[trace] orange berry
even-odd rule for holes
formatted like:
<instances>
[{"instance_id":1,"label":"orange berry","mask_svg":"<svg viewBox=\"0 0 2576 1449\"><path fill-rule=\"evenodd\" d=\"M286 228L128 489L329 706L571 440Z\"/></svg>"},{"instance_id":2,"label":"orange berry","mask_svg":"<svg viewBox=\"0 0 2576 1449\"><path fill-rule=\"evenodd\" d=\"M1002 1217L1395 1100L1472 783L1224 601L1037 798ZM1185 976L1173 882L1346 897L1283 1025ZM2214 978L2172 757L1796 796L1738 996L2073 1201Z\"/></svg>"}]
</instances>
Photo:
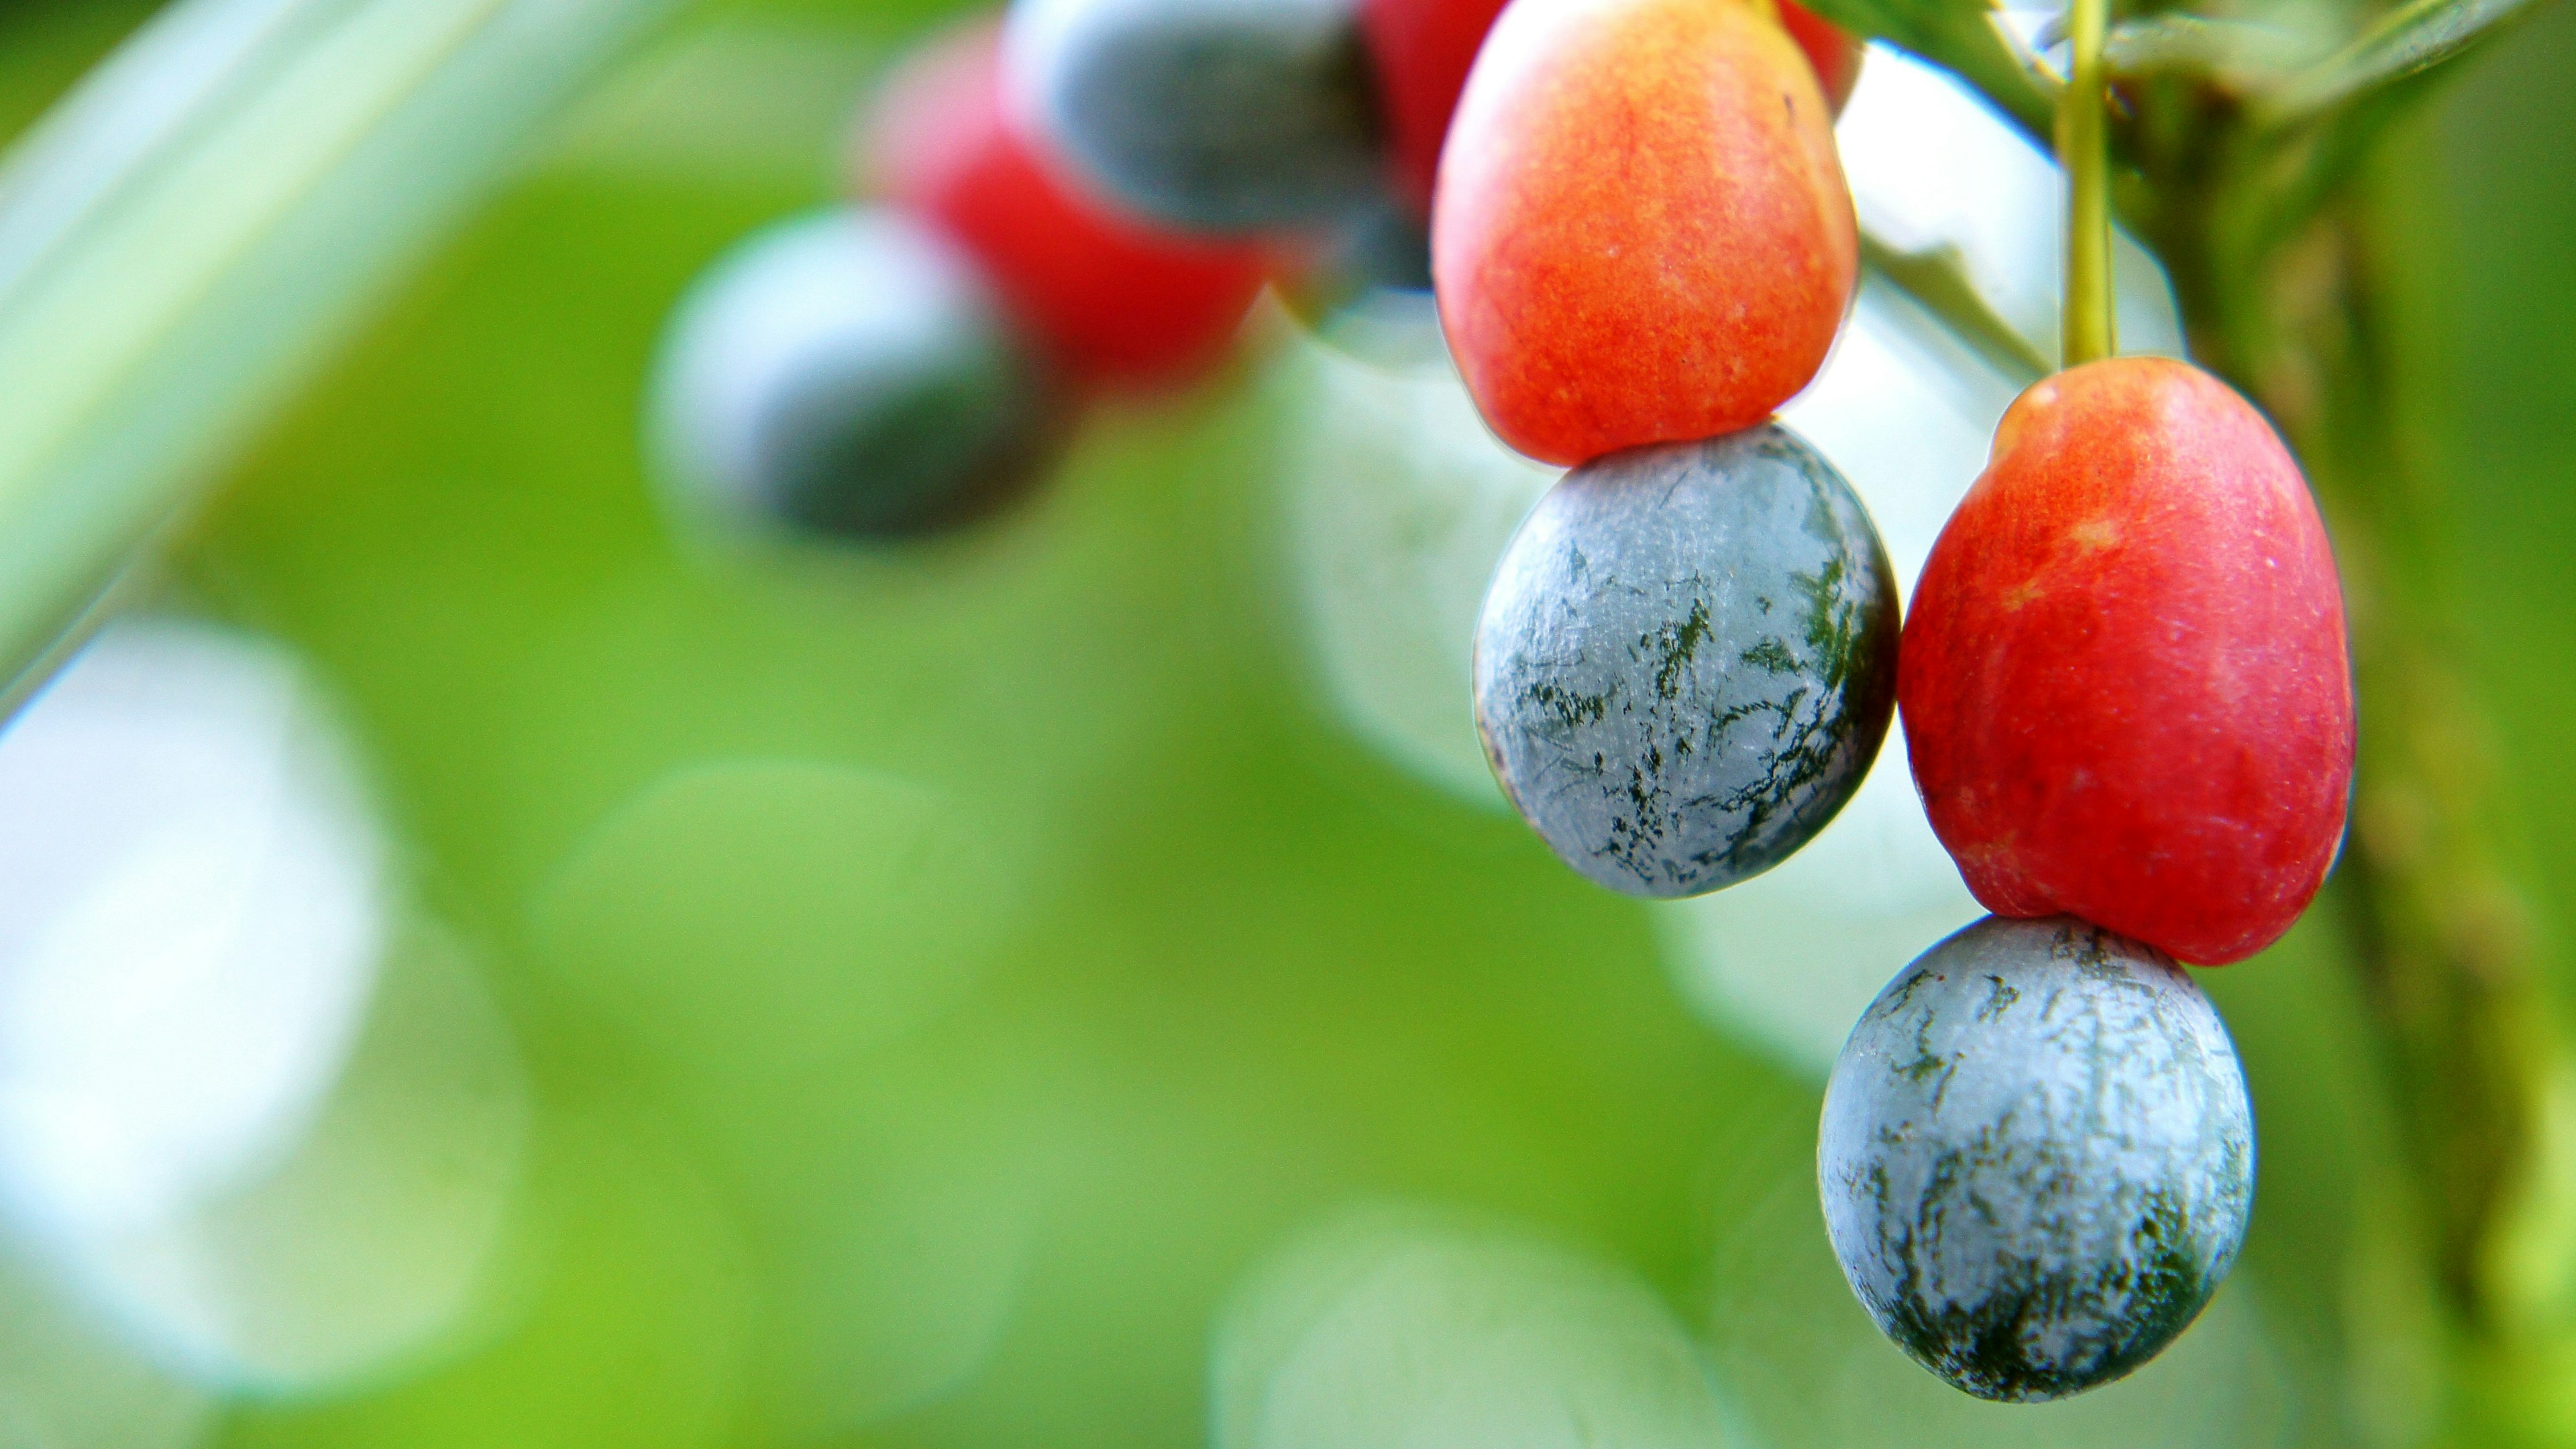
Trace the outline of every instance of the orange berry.
<instances>
[{"instance_id":1,"label":"orange berry","mask_svg":"<svg viewBox=\"0 0 2576 1449\"><path fill-rule=\"evenodd\" d=\"M1434 275L1451 348L1490 425L1519 451L1571 466L1625 447L1712 437L1753 425L1805 386L1822 364L1850 301L1857 270L1856 221L1833 143L1828 106L1805 55L1773 19L1735 0L1521 0L1507 9L1480 52L1443 155L1433 230Z\"/></svg>"}]
</instances>

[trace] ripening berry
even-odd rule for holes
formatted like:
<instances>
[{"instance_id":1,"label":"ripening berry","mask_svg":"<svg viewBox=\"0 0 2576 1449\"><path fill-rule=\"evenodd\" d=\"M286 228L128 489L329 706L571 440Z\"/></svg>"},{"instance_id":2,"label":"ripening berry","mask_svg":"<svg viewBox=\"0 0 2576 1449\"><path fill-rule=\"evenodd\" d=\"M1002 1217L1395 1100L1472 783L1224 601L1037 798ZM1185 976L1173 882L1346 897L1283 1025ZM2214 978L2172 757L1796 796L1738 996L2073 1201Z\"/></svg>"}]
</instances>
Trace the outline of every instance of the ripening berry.
<instances>
[{"instance_id":1,"label":"ripening berry","mask_svg":"<svg viewBox=\"0 0 2576 1449\"><path fill-rule=\"evenodd\" d=\"M849 536L905 535L960 521L1028 478L1043 459L1058 417L1042 370L1009 328L971 261L941 236L898 212L832 211L783 223L742 243L694 286L668 325L653 385L651 425L660 463L681 505L754 523Z\"/></svg>"},{"instance_id":2,"label":"ripening berry","mask_svg":"<svg viewBox=\"0 0 2576 1449\"><path fill-rule=\"evenodd\" d=\"M1424 215L1428 215L1440 153L1478 50L1501 11L1505 0L1360 0L1360 22L1375 71L1398 193ZM1838 115L1856 84L1863 51L1860 41L1790 0L1778 0L1780 22L1812 63L1832 113Z\"/></svg>"},{"instance_id":3,"label":"ripening berry","mask_svg":"<svg viewBox=\"0 0 2576 1449\"><path fill-rule=\"evenodd\" d=\"M1434 275L1450 344L1485 416L1507 443L1540 460L1572 464L1641 444L1709 437L1754 425L1807 384L1825 358L1852 293L1857 267L1857 227L1815 73L1779 25L1738 0L1531 0L1508 7L1479 56L1444 151L1433 231Z\"/></svg>"},{"instance_id":4,"label":"ripening berry","mask_svg":"<svg viewBox=\"0 0 2576 1449\"><path fill-rule=\"evenodd\" d=\"M1711 440L1619 452L1569 473L1526 519L1498 567L1479 621L1474 670L1478 721L1497 777L1516 807L1561 858L1595 883L1633 895L1670 898L1706 893L1760 873L1794 853L1831 820L1867 774L1893 715L1898 596L1889 561L1862 503L1832 466L1794 433L1771 423Z\"/></svg>"},{"instance_id":5,"label":"ripening berry","mask_svg":"<svg viewBox=\"0 0 2576 1449\"><path fill-rule=\"evenodd\" d=\"M1857 84L1865 50L1863 41L1820 17L1793 0L1778 0L1777 9L1784 29L1806 55L1824 93L1831 113L1839 117Z\"/></svg>"},{"instance_id":6,"label":"ripening berry","mask_svg":"<svg viewBox=\"0 0 2576 1449\"><path fill-rule=\"evenodd\" d=\"M2236 1053L2213 1006L2183 971L2161 952L2068 918L2016 921L1988 917L1928 951L1882 992L1853 1031L1830 1077L1821 1122L1818 1169L1828 1234L1850 1284L1885 1333L1924 1367L1978 1398L2024 1403L2059 1398L2120 1378L2155 1356L2195 1318L2235 1261L2250 1213L2255 1166L2252 1114Z\"/></svg>"},{"instance_id":7,"label":"ripening berry","mask_svg":"<svg viewBox=\"0 0 2576 1449\"><path fill-rule=\"evenodd\" d=\"M1375 100L1351 0L1018 0L1006 23L1005 63L1012 104L1093 189L1143 218L1191 232L1229 234L1322 228L1373 200L1384 173Z\"/></svg>"},{"instance_id":8,"label":"ripening berry","mask_svg":"<svg viewBox=\"0 0 2576 1449\"><path fill-rule=\"evenodd\" d=\"M1059 176L1057 163L1024 136L1002 103L998 26L980 23L923 50L893 79L874 111L867 141L873 173L889 198L936 224L976 258L1019 322L1047 345L1059 370L1077 381L1154 384L1182 381L1220 359L1262 285L1273 258L1257 245L1214 243L1155 230L1091 201Z\"/></svg>"},{"instance_id":9,"label":"ripening berry","mask_svg":"<svg viewBox=\"0 0 2576 1449\"><path fill-rule=\"evenodd\" d=\"M1945 528L1919 581L1903 642L1902 702L1912 770L1935 828L1979 900L2002 916L2076 915L2198 965L2238 961L2278 939L2318 890L2344 829L2354 750L2354 711L2341 592L2327 537L2299 470L2263 417L2224 384L2185 363L2136 356L2091 363L2033 385L2003 417L1989 464Z\"/></svg>"}]
</instances>

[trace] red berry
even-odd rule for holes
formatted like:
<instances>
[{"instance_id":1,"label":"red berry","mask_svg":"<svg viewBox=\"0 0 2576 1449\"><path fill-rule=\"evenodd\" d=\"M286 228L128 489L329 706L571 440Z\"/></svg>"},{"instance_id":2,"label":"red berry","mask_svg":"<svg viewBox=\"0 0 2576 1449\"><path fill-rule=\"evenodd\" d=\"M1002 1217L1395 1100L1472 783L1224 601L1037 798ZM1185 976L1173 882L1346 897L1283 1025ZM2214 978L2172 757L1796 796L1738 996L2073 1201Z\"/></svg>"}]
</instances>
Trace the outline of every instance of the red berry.
<instances>
[{"instance_id":1,"label":"red berry","mask_svg":"<svg viewBox=\"0 0 2576 1449\"><path fill-rule=\"evenodd\" d=\"M958 32L920 52L893 80L876 106L866 141L884 192L941 227L982 262L1019 321L1049 345L1059 366L1080 380L1165 384L1183 379L1220 358L1265 278L1272 256L1259 245L1201 243L1144 226L1091 201L1062 178L1061 169L1005 114L996 26L985 22Z\"/></svg>"},{"instance_id":2,"label":"red berry","mask_svg":"<svg viewBox=\"0 0 2576 1449\"><path fill-rule=\"evenodd\" d=\"M1359 21L1374 67L1397 189L1427 215L1441 149L1479 49L1505 0L1361 0Z\"/></svg>"},{"instance_id":3,"label":"red berry","mask_svg":"<svg viewBox=\"0 0 2576 1449\"><path fill-rule=\"evenodd\" d=\"M1791 0L1777 0L1780 21L1791 38L1803 50L1816 74L1832 113L1839 117L1856 86L1864 54L1864 42Z\"/></svg>"},{"instance_id":4,"label":"red berry","mask_svg":"<svg viewBox=\"0 0 2576 1449\"><path fill-rule=\"evenodd\" d=\"M2344 828L2354 749L2354 711L2341 592L2328 540L2301 473L2265 420L2225 384L2186 364L2141 356L2092 363L2035 384L2004 416L1989 465L1945 528L1919 581L1900 649L1900 702L1913 772L1935 829L1979 900L2002 916L2034 917L2066 912L2203 966L2242 960L2279 938L2318 890Z\"/></svg>"},{"instance_id":5,"label":"red berry","mask_svg":"<svg viewBox=\"0 0 2576 1449\"><path fill-rule=\"evenodd\" d=\"M1432 244L1441 313L1454 354L1490 425L1517 450L1551 463L1576 464L1625 447L1717 436L1755 424L1807 384L1825 358L1852 293L1857 261L1855 218L1816 76L1780 26L1736 0L1548 0L1507 8L1477 60L1443 157Z\"/></svg>"}]
</instances>

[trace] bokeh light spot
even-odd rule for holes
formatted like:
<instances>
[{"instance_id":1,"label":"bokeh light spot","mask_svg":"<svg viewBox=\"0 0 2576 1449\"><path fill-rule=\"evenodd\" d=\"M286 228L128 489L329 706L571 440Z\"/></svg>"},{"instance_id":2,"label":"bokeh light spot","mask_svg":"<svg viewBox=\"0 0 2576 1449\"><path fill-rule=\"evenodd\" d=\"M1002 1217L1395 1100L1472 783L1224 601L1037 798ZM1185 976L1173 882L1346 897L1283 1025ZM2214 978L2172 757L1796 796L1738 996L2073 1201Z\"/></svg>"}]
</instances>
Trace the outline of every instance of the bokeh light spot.
<instances>
[{"instance_id":1,"label":"bokeh light spot","mask_svg":"<svg viewBox=\"0 0 2576 1449\"><path fill-rule=\"evenodd\" d=\"M1719 1449L1748 1442L1733 1424L1699 1351L1652 1293L1621 1270L1535 1237L1409 1207L1347 1210L1294 1242L1240 1288L1219 1327L1214 1354L1214 1444L1221 1449Z\"/></svg>"}]
</instances>

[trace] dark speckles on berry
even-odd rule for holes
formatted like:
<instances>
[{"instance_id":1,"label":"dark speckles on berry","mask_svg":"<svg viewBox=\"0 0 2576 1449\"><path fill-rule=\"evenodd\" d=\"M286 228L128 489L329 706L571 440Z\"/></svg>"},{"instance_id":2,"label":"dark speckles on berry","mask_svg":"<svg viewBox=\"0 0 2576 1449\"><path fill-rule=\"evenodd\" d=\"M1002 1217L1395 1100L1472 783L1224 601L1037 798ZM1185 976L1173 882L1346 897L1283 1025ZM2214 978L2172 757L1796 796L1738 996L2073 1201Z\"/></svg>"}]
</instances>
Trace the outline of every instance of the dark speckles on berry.
<instances>
[{"instance_id":1,"label":"dark speckles on berry","mask_svg":"<svg viewBox=\"0 0 2576 1449\"><path fill-rule=\"evenodd\" d=\"M1630 894L1671 898L1716 890L1778 864L1828 823L1864 777L1890 722L1895 659L1896 588L1884 551L1862 505L1833 467L1793 433L1769 423L1715 440L1628 450L1576 469L1541 503L1507 552L1485 604L1477 648L1477 711L1498 776L1525 816L1558 854L1593 881Z\"/></svg>"},{"instance_id":2,"label":"dark speckles on berry","mask_svg":"<svg viewBox=\"0 0 2576 1449\"><path fill-rule=\"evenodd\" d=\"M2189 1326L2234 1261L2251 1207L2254 1143L2243 1079L2221 1021L2199 989L2162 953L2066 918L2013 922L1990 918L1935 947L1889 986L1855 1029L1827 1089L1818 1167L1829 1234L1855 1291L1891 1338L1927 1368L1977 1397L2011 1401L2051 1400L2120 1378L2151 1358Z\"/></svg>"}]
</instances>

